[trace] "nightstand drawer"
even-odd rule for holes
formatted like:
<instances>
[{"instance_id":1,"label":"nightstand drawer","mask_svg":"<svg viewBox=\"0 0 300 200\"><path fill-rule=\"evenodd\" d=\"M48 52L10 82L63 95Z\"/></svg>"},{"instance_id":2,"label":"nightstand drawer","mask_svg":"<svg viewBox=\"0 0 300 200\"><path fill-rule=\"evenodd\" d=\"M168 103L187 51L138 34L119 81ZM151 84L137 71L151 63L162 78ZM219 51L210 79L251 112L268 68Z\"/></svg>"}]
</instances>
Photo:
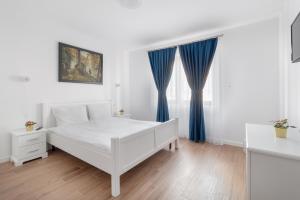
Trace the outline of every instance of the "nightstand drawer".
<instances>
[{"instance_id":1,"label":"nightstand drawer","mask_svg":"<svg viewBox=\"0 0 300 200\"><path fill-rule=\"evenodd\" d=\"M40 143L32 145L28 146L24 146L24 147L18 149L17 157L20 159L30 157L44 153L46 151L45 147L46 148L44 143Z\"/></svg>"},{"instance_id":2,"label":"nightstand drawer","mask_svg":"<svg viewBox=\"0 0 300 200\"><path fill-rule=\"evenodd\" d=\"M19 147L29 145L40 143L44 142L46 139L45 134L30 134L26 135L18 137L18 145Z\"/></svg>"}]
</instances>

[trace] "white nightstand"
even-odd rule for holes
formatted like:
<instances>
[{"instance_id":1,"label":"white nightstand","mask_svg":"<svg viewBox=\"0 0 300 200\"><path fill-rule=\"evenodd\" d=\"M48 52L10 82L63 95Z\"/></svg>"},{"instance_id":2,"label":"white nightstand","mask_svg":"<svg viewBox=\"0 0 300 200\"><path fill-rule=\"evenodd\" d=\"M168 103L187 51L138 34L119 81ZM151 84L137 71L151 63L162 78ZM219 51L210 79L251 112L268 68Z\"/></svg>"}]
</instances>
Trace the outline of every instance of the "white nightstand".
<instances>
[{"instance_id":1,"label":"white nightstand","mask_svg":"<svg viewBox=\"0 0 300 200\"><path fill-rule=\"evenodd\" d=\"M11 161L14 162L15 166L19 166L23 164L23 162L24 162L41 157L44 158L48 157L48 154L46 150L46 129L40 129L42 130L28 132L24 129L19 129L11 132L12 136L12 152Z\"/></svg>"},{"instance_id":2,"label":"white nightstand","mask_svg":"<svg viewBox=\"0 0 300 200\"><path fill-rule=\"evenodd\" d=\"M129 118L127 119L131 118L131 114L126 114L118 115L120 114L115 114L114 117L125 118Z\"/></svg>"}]
</instances>

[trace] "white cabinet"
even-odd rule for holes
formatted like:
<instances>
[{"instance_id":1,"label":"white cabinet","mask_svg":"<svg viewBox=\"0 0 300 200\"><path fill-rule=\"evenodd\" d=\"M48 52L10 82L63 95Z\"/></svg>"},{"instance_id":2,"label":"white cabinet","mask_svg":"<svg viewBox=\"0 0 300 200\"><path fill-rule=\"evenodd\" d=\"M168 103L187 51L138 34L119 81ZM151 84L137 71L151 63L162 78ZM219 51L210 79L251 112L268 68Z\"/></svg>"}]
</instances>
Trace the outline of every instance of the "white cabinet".
<instances>
[{"instance_id":1,"label":"white cabinet","mask_svg":"<svg viewBox=\"0 0 300 200\"><path fill-rule=\"evenodd\" d=\"M11 161L14 162L15 166L23 165L23 161L24 162L41 157L45 158L49 155L46 151L46 130L44 129L38 131L34 131L28 132L24 129L19 129L11 132L12 138L12 152Z\"/></svg>"},{"instance_id":2,"label":"white cabinet","mask_svg":"<svg viewBox=\"0 0 300 200\"><path fill-rule=\"evenodd\" d=\"M288 129L288 136L286 139L276 138L274 127L267 125L246 124L246 146L247 150L246 161L246 174L247 194L248 200L299 200L300 198L300 134L297 129Z\"/></svg>"}]
</instances>

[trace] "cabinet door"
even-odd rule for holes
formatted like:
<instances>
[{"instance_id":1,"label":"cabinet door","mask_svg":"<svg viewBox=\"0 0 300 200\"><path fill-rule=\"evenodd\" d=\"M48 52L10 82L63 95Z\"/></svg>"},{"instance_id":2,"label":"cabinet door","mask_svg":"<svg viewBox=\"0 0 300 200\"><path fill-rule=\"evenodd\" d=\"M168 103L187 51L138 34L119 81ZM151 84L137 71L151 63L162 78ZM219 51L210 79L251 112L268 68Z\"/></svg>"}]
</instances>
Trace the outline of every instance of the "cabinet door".
<instances>
[{"instance_id":1,"label":"cabinet door","mask_svg":"<svg viewBox=\"0 0 300 200\"><path fill-rule=\"evenodd\" d=\"M251 200L300 200L300 161L291 159L263 154L251 152L250 161L250 194Z\"/></svg>"}]
</instances>

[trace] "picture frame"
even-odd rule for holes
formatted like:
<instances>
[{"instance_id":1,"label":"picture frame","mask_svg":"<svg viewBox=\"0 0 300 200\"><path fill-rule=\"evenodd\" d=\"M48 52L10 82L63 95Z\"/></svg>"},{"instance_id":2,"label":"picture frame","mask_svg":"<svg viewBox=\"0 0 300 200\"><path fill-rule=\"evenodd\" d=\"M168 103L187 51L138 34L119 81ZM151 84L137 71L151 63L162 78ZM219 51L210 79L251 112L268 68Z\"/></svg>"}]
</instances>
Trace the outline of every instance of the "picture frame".
<instances>
[{"instance_id":1,"label":"picture frame","mask_svg":"<svg viewBox=\"0 0 300 200\"><path fill-rule=\"evenodd\" d=\"M90 84L96 84L103 85L103 54L71 45L59 42L59 61L58 65L59 65L58 81L61 82L79 83Z\"/></svg>"}]
</instances>

